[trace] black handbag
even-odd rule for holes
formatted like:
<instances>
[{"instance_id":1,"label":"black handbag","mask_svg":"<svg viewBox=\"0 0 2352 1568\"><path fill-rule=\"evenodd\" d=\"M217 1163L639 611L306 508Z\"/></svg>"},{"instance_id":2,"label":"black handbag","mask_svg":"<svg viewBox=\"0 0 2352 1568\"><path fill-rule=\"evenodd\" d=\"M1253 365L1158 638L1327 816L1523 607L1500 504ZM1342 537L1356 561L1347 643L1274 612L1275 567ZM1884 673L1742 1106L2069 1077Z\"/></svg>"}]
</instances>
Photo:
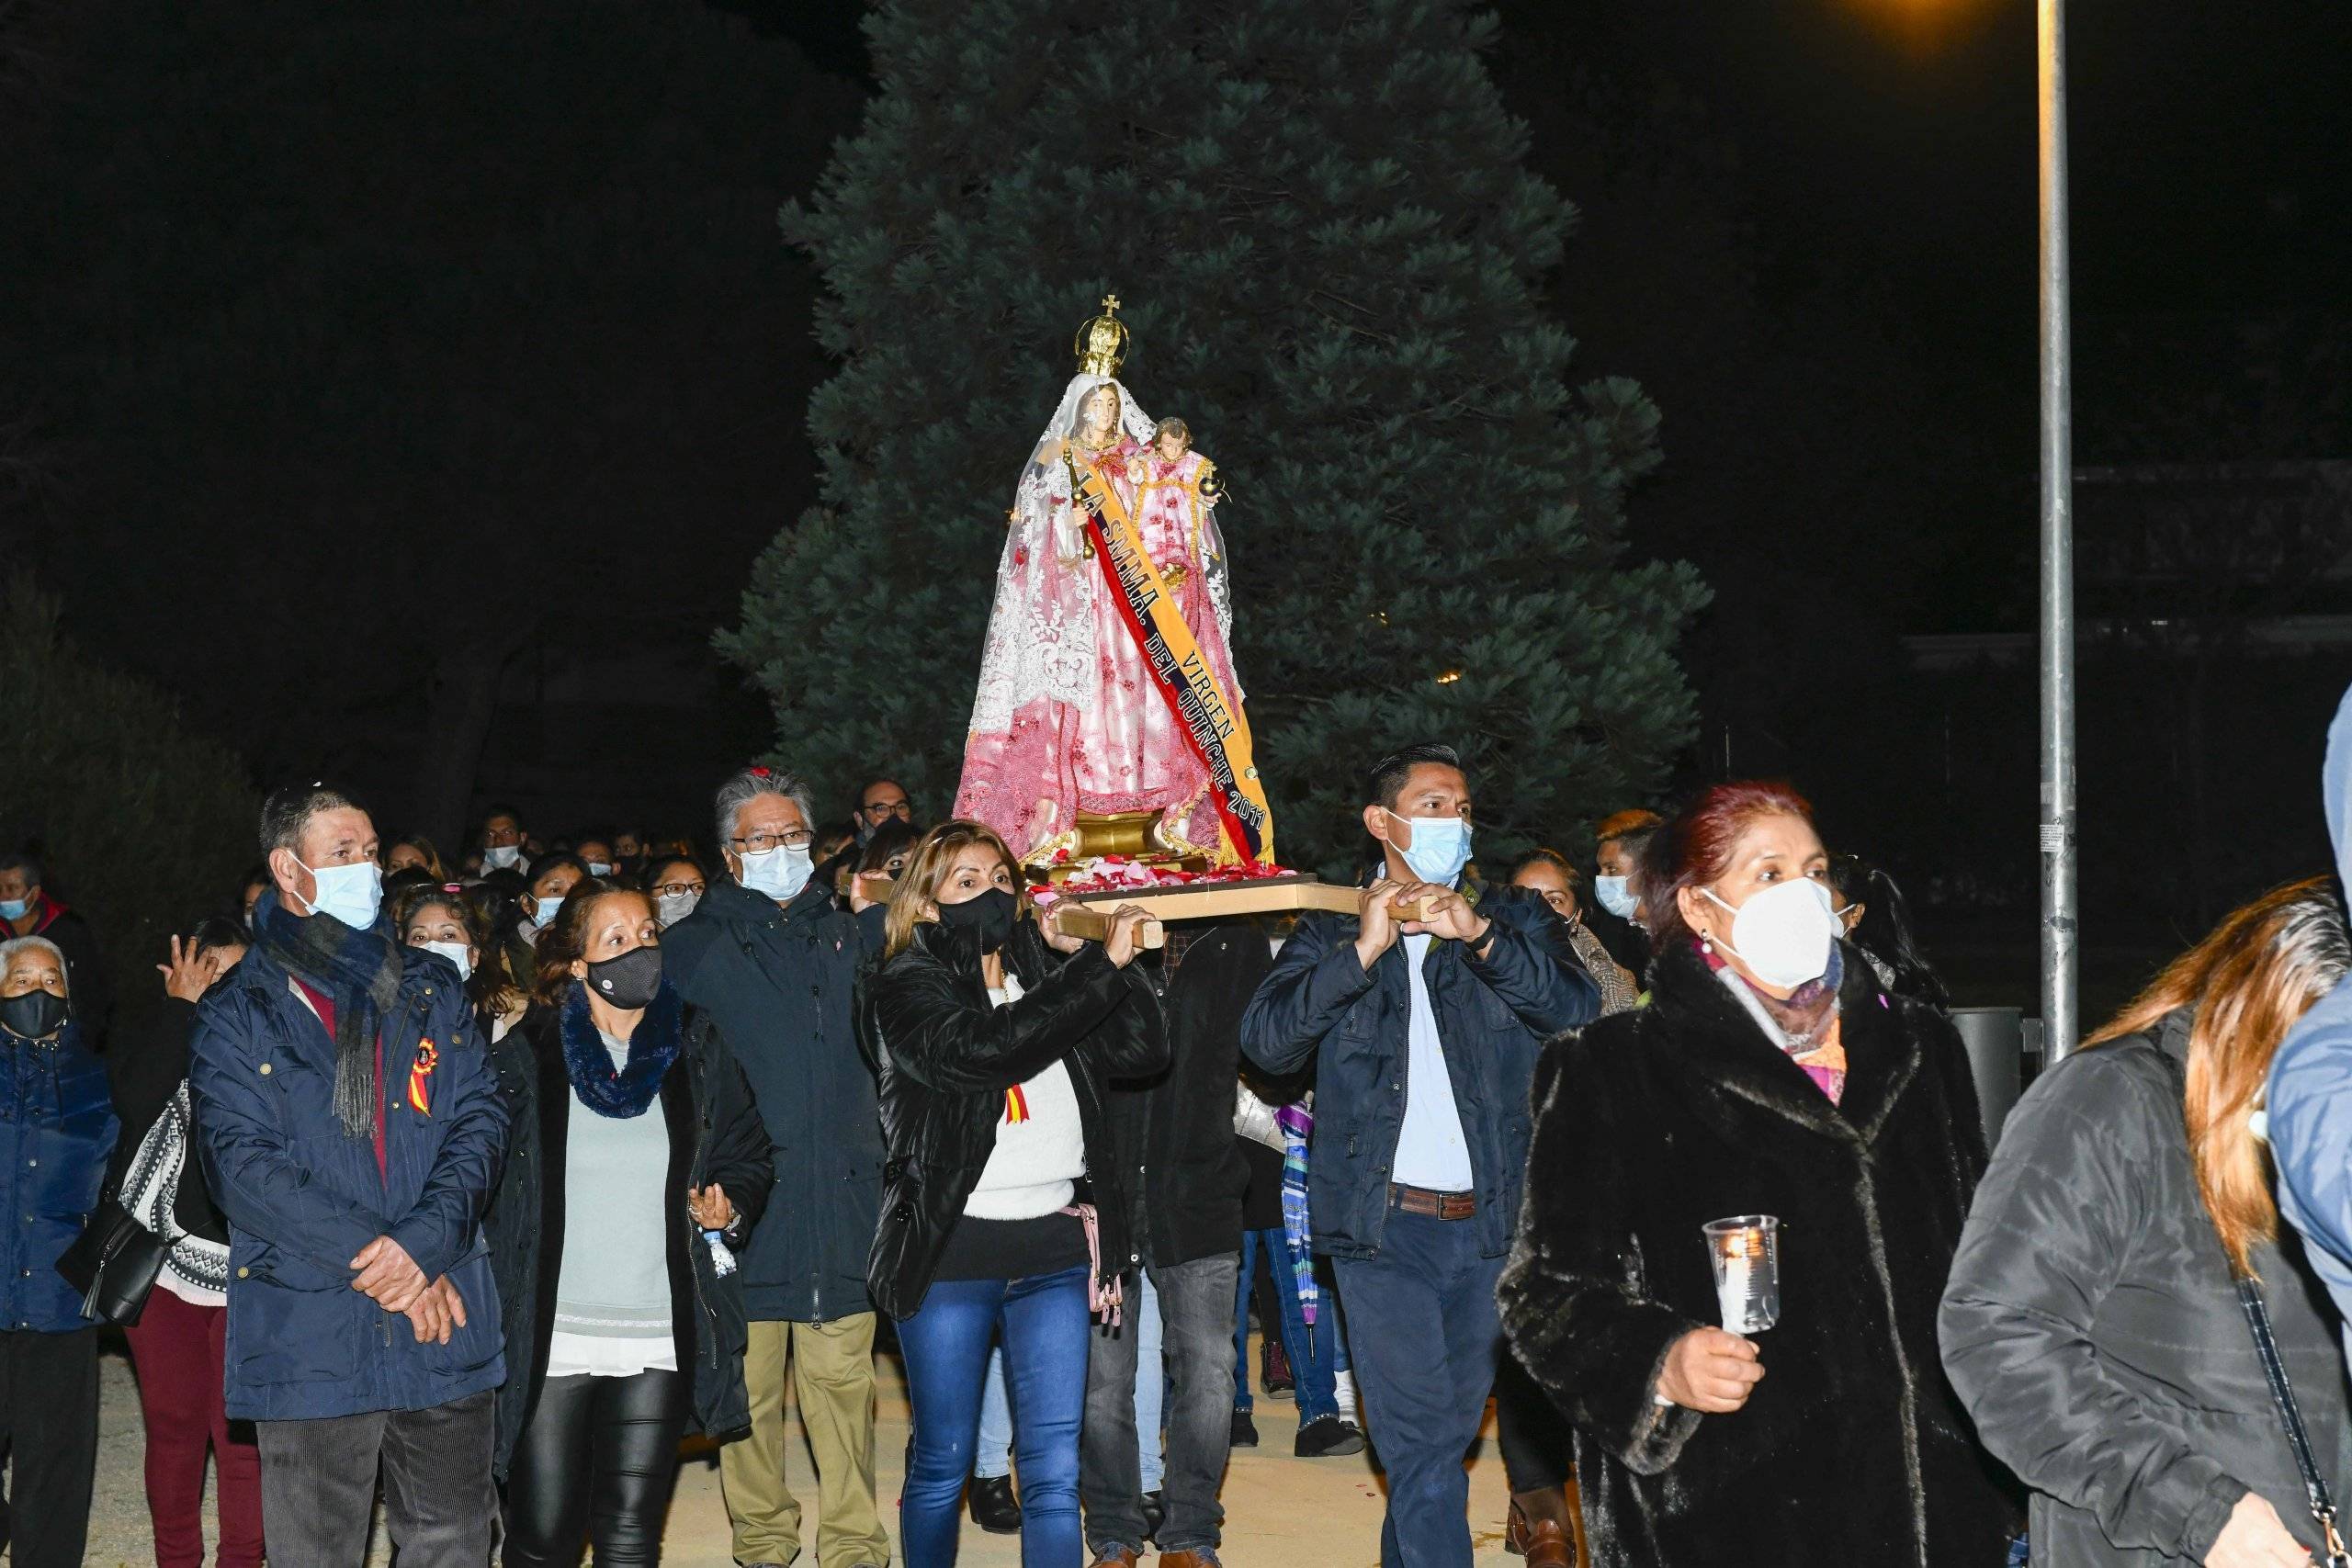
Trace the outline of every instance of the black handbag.
<instances>
[{"instance_id":1,"label":"black handbag","mask_svg":"<svg viewBox=\"0 0 2352 1568\"><path fill-rule=\"evenodd\" d=\"M2306 1491L2311 1515L2321 1529L2324 1568L2352 1568L2352 1551L2348 1551L2337 1529L2335 1508L2316 1461L2282 1359L2278 1353L2261 1286L2250 1277L2237 1280L2237 1292L2275 1404Z\"/></svg>"},{"instance_id":2,"label":"black handbag","mask_svg":"<svg viewBox=\"0 0 2352 1568\"><path fill-rule=\"evenodd\" d=\"M99 1322L123 1327L136 1325L167 1258L170 1247L163 1238L144 1226L115 1199L104 1198L77 1239L56 1259L56 1271L81 1294L84 1314Z\"/></svg>"}]
</instances>

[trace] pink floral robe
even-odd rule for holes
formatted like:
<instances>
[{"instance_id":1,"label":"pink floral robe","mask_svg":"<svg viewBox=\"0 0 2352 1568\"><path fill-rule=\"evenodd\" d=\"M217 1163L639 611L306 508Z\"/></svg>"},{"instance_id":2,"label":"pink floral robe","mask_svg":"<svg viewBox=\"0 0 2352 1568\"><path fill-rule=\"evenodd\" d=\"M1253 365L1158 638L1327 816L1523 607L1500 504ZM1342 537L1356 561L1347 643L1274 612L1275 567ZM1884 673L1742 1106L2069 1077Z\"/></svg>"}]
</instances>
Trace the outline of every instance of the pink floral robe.
<instances>
[{"instance_id":1,"label":"pink floral robe","mask_svg":"<svg viewBox=\"0 0 2352 1568\"><path fill-rule=\"evenodd\" d=\"M1077 814L1159 810L1163 839L1215 853L1220 842L1216 814L1208 798L1209 776L1150 673L1099 558L1068 560L1050 541L1016 531L1007 547L975 726L968 737L956 814L989 823L1025 859L1066 845ZM1170 463L1130 439L1101 453L1096 461L1137 522L1146 551L1169 584L1171 595L1221 686L1237 707L1242 699L1230 656L1222 541L1198 491L1210 465L1192 451ZM989 670L1018 664L994 646L1001 635L1016 636L1007 601L1019 585L1034 620L1042 603L1060 625L1027 630L1046 649L1045 667L1063 654L1062 674L1087 676L1053 692L1050 678L1023 683L1012 703L994 693L996 707L1011 706L1010 723L990 723ZM1084 520L1067 502L1066 489L1052 500L1051 515L1066 526ZM1030 574L1053 574L1043 585Z\"/></svg>"}]
</instances>

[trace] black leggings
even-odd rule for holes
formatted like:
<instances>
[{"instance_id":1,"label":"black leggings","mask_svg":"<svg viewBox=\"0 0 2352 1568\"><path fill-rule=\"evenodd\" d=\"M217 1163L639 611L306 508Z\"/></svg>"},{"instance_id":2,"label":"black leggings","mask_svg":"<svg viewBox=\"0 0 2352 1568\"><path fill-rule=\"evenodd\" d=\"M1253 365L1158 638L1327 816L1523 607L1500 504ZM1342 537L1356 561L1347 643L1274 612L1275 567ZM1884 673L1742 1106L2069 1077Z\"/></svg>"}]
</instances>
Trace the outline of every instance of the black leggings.
<instances>
[{"instance_id":1,"label":"black leggings","mask_svg":"<svg viewBox=\"0 0 2352 1568\"><path fill-rule=\"evenodd\" d=\"M597 1568L635 1568L659 1563L662 1530L688 1405L686 1381L676 1371L650 1371L628 1377L565 1376L546 1379L513 1459L506 1496L503 1568L574 1568L591 1537Z\"/></svg>"}]
</instances>

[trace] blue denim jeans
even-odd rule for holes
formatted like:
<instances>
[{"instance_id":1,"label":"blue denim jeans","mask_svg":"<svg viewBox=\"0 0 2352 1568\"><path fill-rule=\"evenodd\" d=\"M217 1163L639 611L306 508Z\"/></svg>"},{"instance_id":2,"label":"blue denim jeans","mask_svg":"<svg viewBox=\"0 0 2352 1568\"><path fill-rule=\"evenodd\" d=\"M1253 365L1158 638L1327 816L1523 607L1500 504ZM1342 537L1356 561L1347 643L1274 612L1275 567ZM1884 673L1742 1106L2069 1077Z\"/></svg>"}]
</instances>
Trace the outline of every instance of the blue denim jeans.
<instances>
[{"instance_id":1,"label":"blue denim jeans","mask_svg":"<svg viewBox=\"0 0 2352 1568\"><path fill-rule=\"evenodd\" d=\"M1250 1368L1248 1314L1255 1267L1270 1268L1281 1321L1275 1331L1292 1369L1300 1425L1337 1413L1335 1373L1345 1369L1337 1326L1336 1292L1321 1291L1316 1324L1306 1324L1283 1230L1276 1228L1243 1232L1235 1314L1236 1380L1234 1407L1244 1414L1253 1409Z\"/></svg>"},{"instance_id":2,"label":"blue denim jeans","mask_svg":"<svg viewBox=\"0 0 2352 1568\"><path fill-rule=\"evenodd\" d=\"M1165 1484L1165 1459L1162 1438L1167 1386L1163 1323L1159 1294L1148 1269L1137 1269L1136 1302L1126 1318L1136 1336L1136 1364L1133 1398L1142 1493L1159 1493Z\"/></svg>"},{"instance_id":3,"label":"blue denim jeans","mask_svg":"<svg viewBox=\"0 0 2352 1568\"><path fill-rule=\"evenodd\" d=\"M1501 1337L1495 1292L1504 1258L1481 1257L1476 1223L1411 1213L1392 1205L1376 1258L1336 1259L1358 1388L1370 1435L1386 1469L1390 1491L1381 1545L1385 1568L1473 1568L1464 1456L1476 1438L1498 1369Z\"/></svg>"},{"instance_id":4,"label":"blue denim jeans","mask_svg":"<svg viewBox=\"0 0 2352 1568\"><path fill-rule=\"evenodd\" d=\"M1069 1568L1081 1561L1082 1542L1078 1497L1079 1437L1084 1410L1090 1333L1086 1265L1012 1280L935 1281L919 1310L898 1325L914 1423L912 1450L901 1500L901 1559L904 1568L952 1568L956 1560L963 1489L972 1466L991 1340L1001 1336L1020 1480L1023 1568Z\"/></svg>"},{"instance_id":5,"label":"blue denim jeans","mask_svg":"<svg viewBox=\"0 0 2352 1568\"><path fill-rule=\"evenodd\" d=\"M1159 1492L1164 1482L1164 1461L1160 1435L1164 1399L1164 1367L1161 1350L1161 1328L1156 1292L1147 1271L1142 1277L1140 1292L1126 1315L1137 1337L1137 1360L1134 1397L1143 1492ZM1001 1347L991 1351L983 1395L973 1474L978 1479L1000 1479L1012 1475L1012 1420L1004 1376Z\"/></svg>"},{"instance_id":6,"label":"blue denim jeans","mask_svg":"<svg viewBox=\"0 0 2352 1568\"><path fill-rule=\"evenodd\" d=\"M1080 1484L1089 1542L1099 1554L1114 1546L1140 1553L1146 1531L1143 1497L1164 1487L1165 1517L1156 1537L1161 1552L1216 1551L1224 1518L1218 1496L1227 1461L1232 1418L1226 1325L1236 1259L1228 1253L1163 1268L1146 1265L1156 1323L1148 1380L1152 1408L1144 1409L1141 1365L1145 1337L1133 1320L1119 1329L1097 1330L1091 1353L1087 1419L1081 1451ZM1160 1458L1162 1420L1166 1428L1165 1464L1156 1479L1136 1463L1138 1454ZM1165 1399L1160 1398L1163 1375L1170 1379Z\"/></svg>"},{"instance_id":7,"label":"blue denim jeans","mask_svg":"<svg viewBox=\"0 0 2352 1568\"><path fill-rule=\"evenodd\" d=\"M973 1473L977 1479L998 1479L1011 1476L1012 1471L1012 1425L1009 1396L1006 1393L1001 1346L991 1348L983 1392Z\"/></svg>"}]
</instances>

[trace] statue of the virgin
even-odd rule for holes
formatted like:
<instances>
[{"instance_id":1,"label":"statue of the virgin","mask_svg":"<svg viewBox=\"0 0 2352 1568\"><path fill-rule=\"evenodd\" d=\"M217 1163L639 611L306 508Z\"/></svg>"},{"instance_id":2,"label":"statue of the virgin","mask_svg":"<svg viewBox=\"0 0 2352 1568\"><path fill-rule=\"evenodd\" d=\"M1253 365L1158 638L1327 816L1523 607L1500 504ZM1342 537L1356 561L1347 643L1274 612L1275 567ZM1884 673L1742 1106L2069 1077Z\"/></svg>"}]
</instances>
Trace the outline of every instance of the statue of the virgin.
<instances>
[{"instance_id":1,"label":"statue of the virgin","mask_svg":"<svg viewBox=\"0 0 2352 1568\"><path fill-rule=\"evenodd\" d=\"M1193 449L1182 421L1151 422L1115 374L1127 339L1114 296L1080 333L1080 365L1022 473L1001 560L956 812L994 827L1029 864L1084 852L1079 819L1148 814L1150 848L1228 863L1272 861L1272 827L1257 779L1230 653L1231 606L1214 465Z\"/></svg>"}]
</instances>

